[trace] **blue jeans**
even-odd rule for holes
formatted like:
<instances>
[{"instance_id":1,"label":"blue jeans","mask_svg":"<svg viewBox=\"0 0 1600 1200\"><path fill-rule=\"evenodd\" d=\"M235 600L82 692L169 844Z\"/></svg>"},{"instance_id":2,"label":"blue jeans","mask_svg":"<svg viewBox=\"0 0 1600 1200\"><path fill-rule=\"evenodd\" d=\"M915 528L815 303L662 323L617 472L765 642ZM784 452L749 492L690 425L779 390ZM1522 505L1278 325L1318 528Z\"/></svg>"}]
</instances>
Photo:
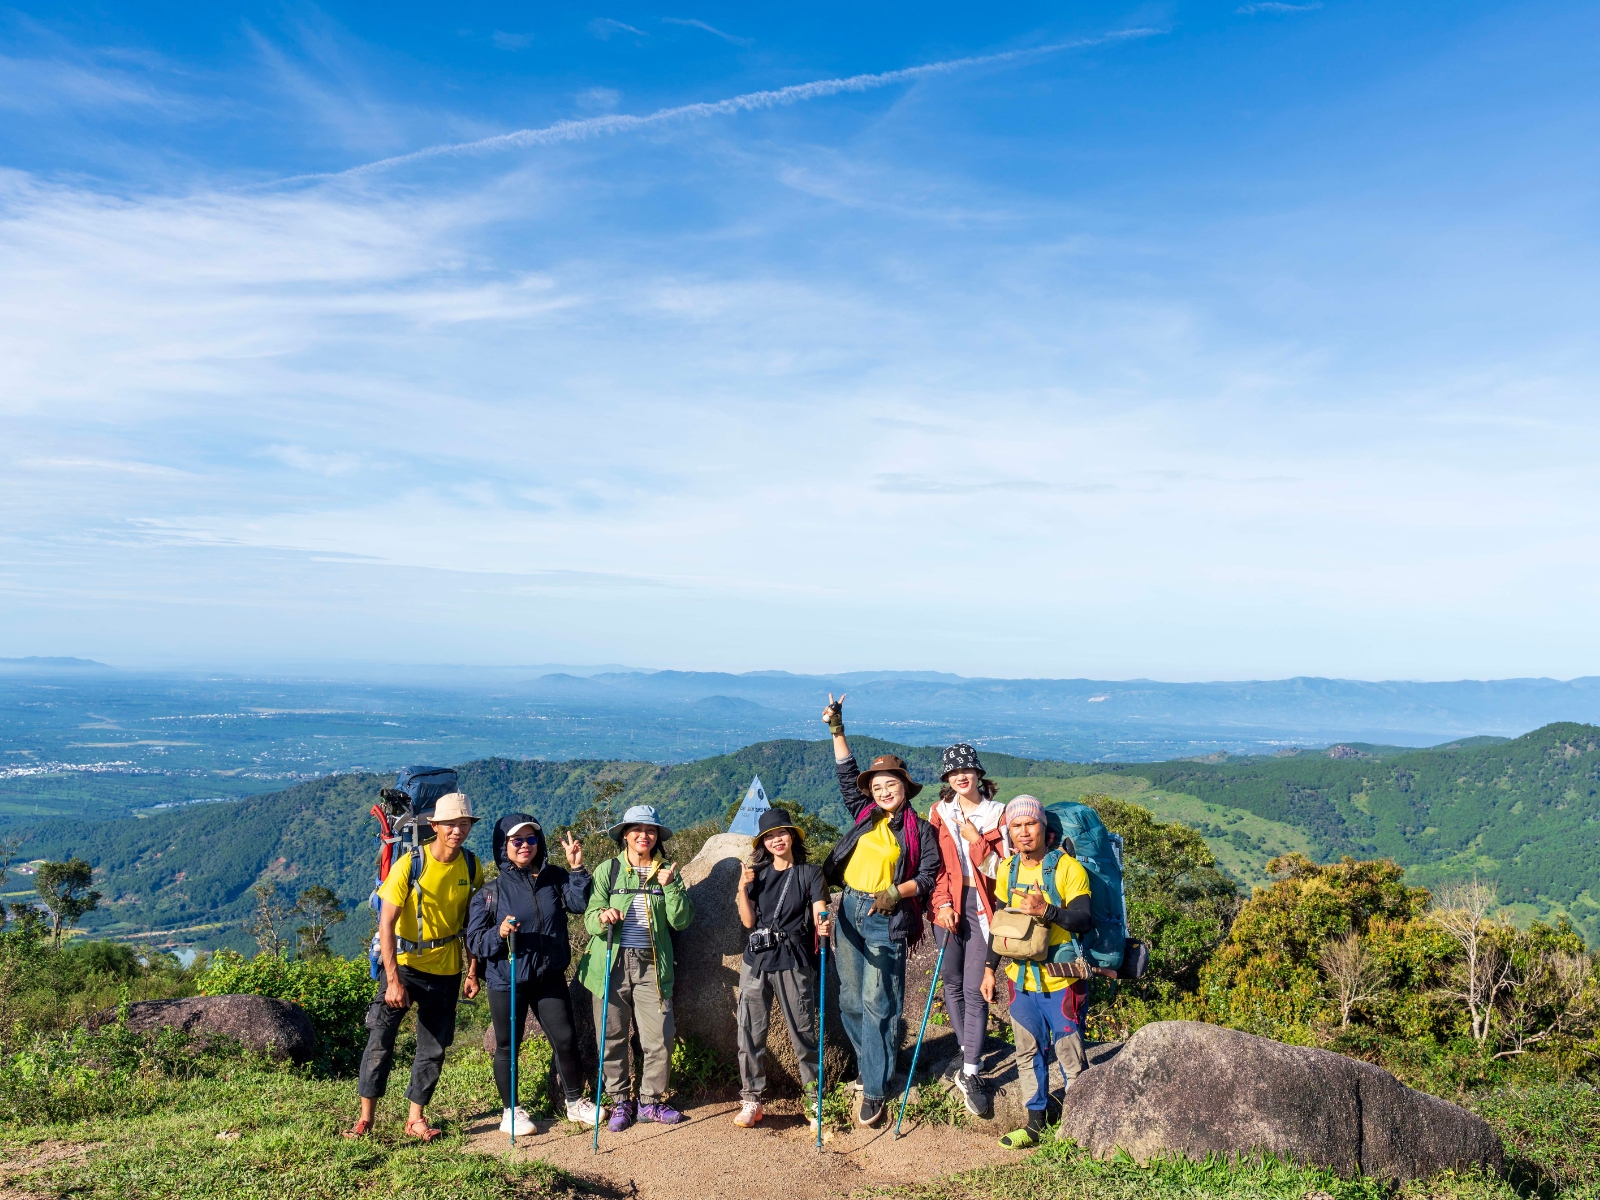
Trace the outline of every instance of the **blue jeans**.
<instances>
[{"instance_id":1,"label":"blue jeans","mask_svg":"<svg viewBox=\"0 0 1600 1200\"><path fill-rule=\"evenodd\" d=\"M900 1043L906 957L906 944L888 938L889 916L872 914L874 896L846 887L840 906L836 952L841 1014L845 1031L856 1053L865 1100L885 1100L895 1067Z\"/></svg>"}]
</instances>

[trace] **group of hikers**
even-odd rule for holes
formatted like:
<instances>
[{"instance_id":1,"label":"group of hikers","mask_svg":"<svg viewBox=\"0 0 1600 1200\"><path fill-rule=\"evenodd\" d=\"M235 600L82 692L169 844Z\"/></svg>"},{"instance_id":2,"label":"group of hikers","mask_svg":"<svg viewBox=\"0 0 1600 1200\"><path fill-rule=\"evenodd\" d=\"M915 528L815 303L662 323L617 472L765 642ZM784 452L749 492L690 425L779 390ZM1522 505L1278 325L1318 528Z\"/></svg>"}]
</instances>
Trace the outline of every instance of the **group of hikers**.
<instances>
[{"instance_id":1,"label":"group of hikers","mask_svg":"<svg viewBox=\"0 0 1600 1200\"><path fill-rule=\"evenodd\" d=\"M858 1125L871 1128L884 1121L901 1043L906 961L931 922L941 957L945 1004L963 1056L953 1081L968 1111L990 1119L993 1099L981 1073L990 1006L1003 979L1019 1062L1032 1061L1035 1083L1026 1124L1000 1138L1011 1149L1034 1145L1045 1123L1052 1052L1069 1083L1086 1067L1083 1033L1089 976L1096 972L1078 943L1092 923L1089 877L1072 853L1053 852L1044 806L1028 794L1001 805L973 746L959 743L943 751L940 797L924 820L911 804L922 789L899 756L883 755L861 770L844 736L843 699L831 696L822 717L831 731L840 795L853 823L819 866L808 862L804 832L781 806L765 811L737 884L735 903L747 936L735 1007L741 1098L734 1125L750 1129L763 1119L769 1015L775 995L799 1064L808 1123L818 1124L819 953L828 952L837 973L839 1014L859 1067ZM408 1009L418 1009L406 1133L427 1142L441 1134L425 1117L454 1034L458 995L472 999L486 986L495 1039L494 1072L506 1133L535 1132L513 1089L516 1037L531 1009L551 1046L569 1120L622 1132L638 1121L672 1125L688 1118L668 1101L673 1043L674 935L692 925L694 905L667 848L672 834L649 805L633 806L608 832L620 851L590 871L577 838L564 836L556 864L538 819L522 811L499 818L494 830L495 879L463 845L476 819L467 795L442 796L428 818L434 837L424 848L396 860L379 890L378 987L365 1021L370 1032L359 1074L360 1116L345 1136L368 1135L393 1064L396 1035ZM590 939L575 974L593 998L604 1090L587 1098L568 984L568 913L581 913ZM1024 957L1011 956L1018 918L1038 944ZM635 1096L632 1030L643 1052Z\"/></svg>"}]
</instances>

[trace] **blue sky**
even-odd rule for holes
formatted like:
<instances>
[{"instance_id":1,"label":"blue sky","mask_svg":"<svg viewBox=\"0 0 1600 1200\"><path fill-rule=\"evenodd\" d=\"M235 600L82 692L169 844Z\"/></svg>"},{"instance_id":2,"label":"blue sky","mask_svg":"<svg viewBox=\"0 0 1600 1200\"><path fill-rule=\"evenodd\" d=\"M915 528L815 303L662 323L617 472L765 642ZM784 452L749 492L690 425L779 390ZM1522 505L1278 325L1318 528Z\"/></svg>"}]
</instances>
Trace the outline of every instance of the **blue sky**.
<instances>
[{"instance_id":1,"label":"blue sky","mask_svg":"<svg viewBox=\"0 0 1600 1200\"><path fill-rule=\"evenodd\" d=\"M1322 3L609 7L498 5L17 5L0 12L0 556L0 654L80 654L126 665L331 661L593 662L722 669L934 668L976 674L1198 679L1316 674L1424 678L1600 674L1596 259L1599 11L1593 5Z\"/></svg>"}]
</instances>

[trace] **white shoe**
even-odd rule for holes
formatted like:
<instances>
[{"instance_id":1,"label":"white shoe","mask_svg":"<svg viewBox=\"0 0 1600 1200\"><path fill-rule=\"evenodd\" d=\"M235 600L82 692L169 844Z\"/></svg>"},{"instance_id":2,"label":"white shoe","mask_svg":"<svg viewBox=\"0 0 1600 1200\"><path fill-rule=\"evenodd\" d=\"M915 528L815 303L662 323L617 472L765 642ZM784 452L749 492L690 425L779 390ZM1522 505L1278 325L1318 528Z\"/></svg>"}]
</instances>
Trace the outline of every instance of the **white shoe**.
<instances>
[{"instance_id":1,"label":"white shoe","mask_svg":"<svg viewBox=\"0 0 1600 1200\"><path fill-rule=\"evenodd\" d=\"M742 1101L740 1112L735 1117L733 1123L742 1128L750 1128L755 1126L761 1119L763 1115L763 1105L758 1101Z\"/></svg>"},{"instance_id":2,"label":"white shoe","mask_svg":"<svg viewBox=\"0 0 1600 1200\"><path fill-rule=\"evenodd\" d=\"M592 1100L586 1097L573 1101L567 1101L565 1106L566 1120L591 1127L608 1116L608 1111L603 1107L597 1108Z\"/></svg>"},{"instance_id":3,"label":"white shoe","mask_svg":"<svg viewBox=\"0 0 1600 1200\"><path fill-rule=\"evenodd\" d=\"M530 1135L538 1132L537 1126L532 1119L520 1105L516 1107L503 1109L503 1117L500 1127L500 1132L509 1134L513 1132L517 1135Z\"/></svg>"}]
</instances>

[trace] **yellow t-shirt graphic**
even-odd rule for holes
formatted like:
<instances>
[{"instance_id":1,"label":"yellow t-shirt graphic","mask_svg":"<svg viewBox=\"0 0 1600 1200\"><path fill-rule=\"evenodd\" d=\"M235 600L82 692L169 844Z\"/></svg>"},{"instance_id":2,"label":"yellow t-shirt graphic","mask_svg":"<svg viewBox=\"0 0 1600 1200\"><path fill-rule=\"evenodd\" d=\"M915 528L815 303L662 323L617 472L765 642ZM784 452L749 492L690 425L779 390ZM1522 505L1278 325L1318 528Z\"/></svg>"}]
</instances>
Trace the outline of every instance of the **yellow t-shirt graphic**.
<instances>
[{"instance_id":1,"label":"yellow t-shirt graphic","mask_svg":"<svg viewBox=\"0 0 1600 1200\"><path fill-rule=\"evenodd\" d=\"M475 876L469 876L467 855L460 851L449 864L436 861L428 847L422 848L421 913L417 912L416 896L411 886L412 854L398 856L378 893L383 903L400 909L395 928L397 939L415 942L454 937L464 929L470 899L484 881L481 862ZM426 973L444 975L459 974L463 969L462 944L458 939L432 949L397 953L398 964Z\"/></svg>"},{"instance_id":2,"label":"yellow t-shirt graphic","mask_svg":"<svg viewBox=\"0 0 1600 1200\"><path fill-rule=\"evenodd\" d=\"M1062 854L1055 871L1055 886L1063 907L1076 898L1090 893L1089 877L1081 864L1070 855ZM1047 973L1030 970L1019 973L1019 963L1010 960L1005 967L1006 975L1020 990L1037 991L1037 978L1042 974L1046 992L1062 991L1074 982L1072 978L1051 976ZM1017 876L1017 892L1043 891L1042 865L1030 866L1023 860L1019 865ZM996 895L1002 904L1010 905L1010 885L1012 857L1008 857L1000 864L996 880ZM1053 923L1049 929L1048 945L1054 947L1070 941L1073 935Z\"/></svg>"},{"instance_id":3,"label":"yellow t-shirt graphic","mask_svg":"<svg viewBox=\"0 0 1600 1200\"><path fill-rule=\"evenodd\" d=\"M900 855L900 846L890 826L891 817L885 813L882 817L867 818L874 822L873 827L857 841L843 875L845 884L859 892L875 894L891 886L895 867Z\"/></svg>"}]
</instances>

